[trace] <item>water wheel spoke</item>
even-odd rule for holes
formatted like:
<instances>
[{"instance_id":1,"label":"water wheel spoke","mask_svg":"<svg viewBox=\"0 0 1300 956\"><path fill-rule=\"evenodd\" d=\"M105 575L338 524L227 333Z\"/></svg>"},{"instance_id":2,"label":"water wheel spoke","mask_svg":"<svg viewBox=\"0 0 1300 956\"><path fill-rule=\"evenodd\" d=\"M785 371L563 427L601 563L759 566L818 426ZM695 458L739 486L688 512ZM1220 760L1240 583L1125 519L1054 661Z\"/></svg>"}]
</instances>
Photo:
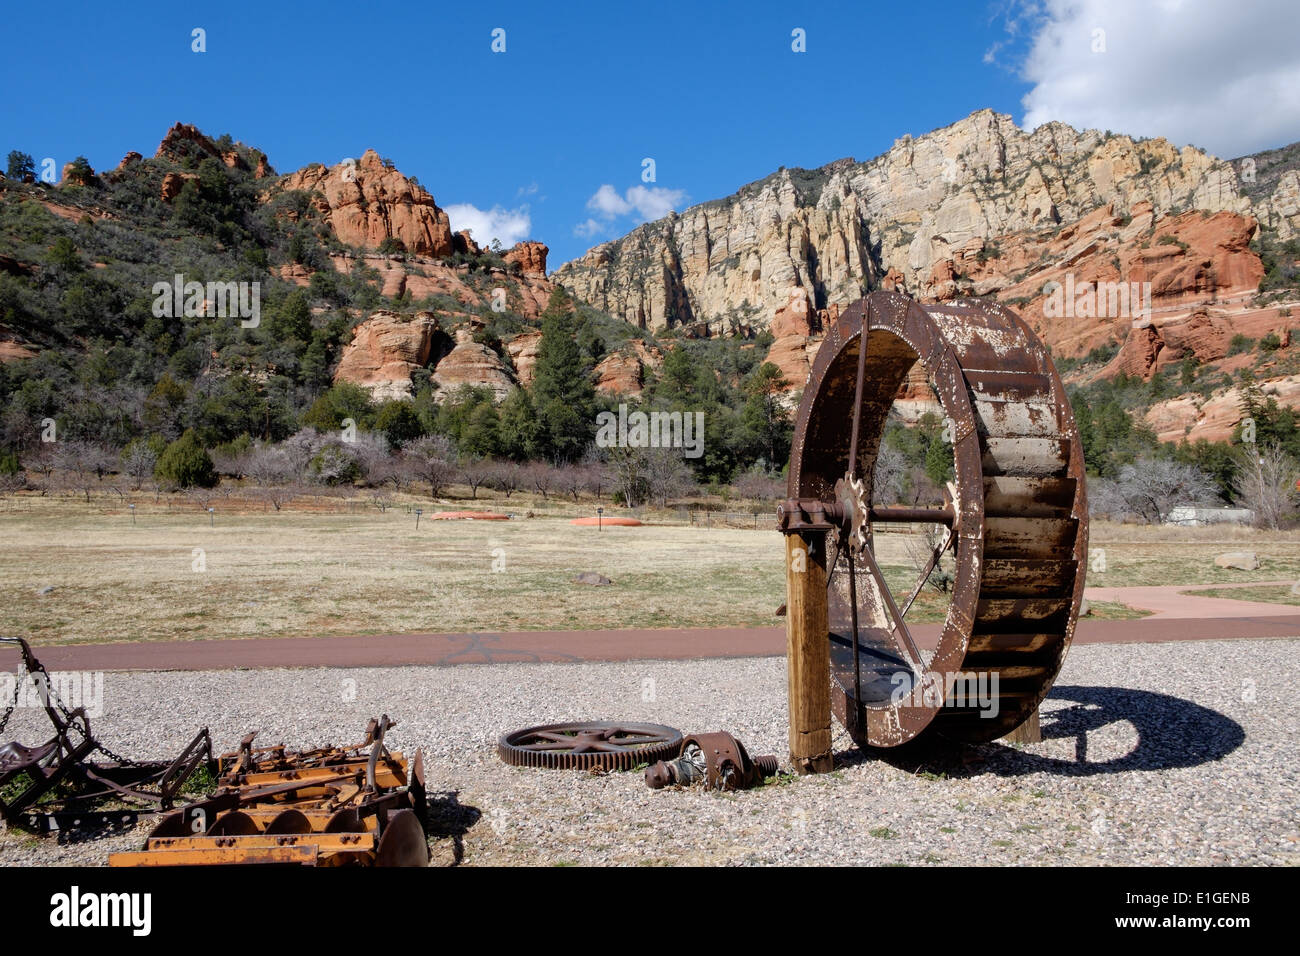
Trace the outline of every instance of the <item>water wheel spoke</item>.
<instances>
[{"instance_id":1,"label":"water wheel spoke","mask_svg":"<svg viewBox=\"0 0 1300 956\"><path fill-rule=\"evenodd\" d=\"M919 676L924 670L923 658L894 600L893 595L870 551L861 552L862 560L873 579L892 622L891 635L894 645L915 676ZM856 601L853 615L856 621Z\"/></svg>"},{"instance_id":2,"label":"water wheel spoke","mask_svg":"<svg viewBox=\"0 0 1300 956\"><path fill-rule=\"evenodd\" d=\"M871 307L868 302L858 341L858 357L848 465L848 475L857 476L857 455L859 442L861 413L866 372L867 335L869 327Z\"/></svg>"},{"instance_id":3,"label":"water wheel spoke","mask_svg":"<svg viewBox=\"0 0 1300 956\"><path fill-rule=\"evenodd\" d=\"M913 603L919 595L941 558L942 554L948 550L955 538L955 530L950 528L943 539L932 552L918 579L900 609L900 615L905 617Z\"/></svg>"}]
</instances>

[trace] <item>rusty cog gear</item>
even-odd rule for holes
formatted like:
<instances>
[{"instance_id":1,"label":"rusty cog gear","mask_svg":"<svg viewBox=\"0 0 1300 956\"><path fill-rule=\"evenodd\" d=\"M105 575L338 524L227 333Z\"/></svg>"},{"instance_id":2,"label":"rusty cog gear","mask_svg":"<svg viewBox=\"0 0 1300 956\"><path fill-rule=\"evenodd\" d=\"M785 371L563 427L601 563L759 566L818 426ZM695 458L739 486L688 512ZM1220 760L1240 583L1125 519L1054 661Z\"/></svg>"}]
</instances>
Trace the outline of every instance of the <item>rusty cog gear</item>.
<instances>
[{"instance_id":1,"label":"rusty cog gear","mask_svg":"<svg viewBox=\"0 0 1300 956\"><path fill-rule=\"evenodd\" d=\"M845 536L846 545L854 554L859 554L866 550L868 545L868 516L869 510L866 487L863 481L851 474L847 474L835 483L835 496L843 508L848 521Z\"/></svg>"},{"instance_id":2,"label":"rusty cog gear","mask_svg":"<svg viewBox=\"0 0 1300 956\"><path fill-rule=\"evenodd\" d=\"M511 765L566 769L628 770L643 764L674 758L680 753L683 739L681 732L672 727L647 723L588 722L552 724L521 729L501 736L498 745L498 753L502 760Z\"/></svg>"}]
</instances>

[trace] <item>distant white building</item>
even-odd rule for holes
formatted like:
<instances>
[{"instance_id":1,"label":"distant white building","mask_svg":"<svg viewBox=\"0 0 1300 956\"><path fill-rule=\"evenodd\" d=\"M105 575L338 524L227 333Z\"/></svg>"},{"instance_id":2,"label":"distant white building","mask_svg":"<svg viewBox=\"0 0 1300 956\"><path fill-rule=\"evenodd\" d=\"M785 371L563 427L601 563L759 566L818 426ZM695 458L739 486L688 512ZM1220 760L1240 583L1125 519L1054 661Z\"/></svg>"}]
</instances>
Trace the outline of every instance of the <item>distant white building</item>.
<instances>
[{"instance_id":1,"label":"distant white building","mask_svg":"<svg viewBox=\"0 0 1300 956\"><path fill-rule=\"evenodd\" d=\"M1217 508L1208 508L1186 505L1173 508L1165 519L1165 523L1186 526L1201 526L1221 523L1248 524L1254 522L1255 514L1251 509L1223 507Z\"/></svg>"}]
</instances>

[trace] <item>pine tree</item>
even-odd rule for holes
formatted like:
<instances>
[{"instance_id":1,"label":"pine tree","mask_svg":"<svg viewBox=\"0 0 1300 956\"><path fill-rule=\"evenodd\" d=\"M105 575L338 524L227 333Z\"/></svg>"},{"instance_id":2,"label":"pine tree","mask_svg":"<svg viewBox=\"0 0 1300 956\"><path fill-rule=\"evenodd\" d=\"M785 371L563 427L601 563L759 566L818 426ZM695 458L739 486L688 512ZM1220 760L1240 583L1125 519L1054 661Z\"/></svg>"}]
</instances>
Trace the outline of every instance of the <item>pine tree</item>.
<instances>
[{"instance_id":1,"label":"pine tree","mask_svg":"<svg viewBox=\"0 0 1300 956\"><path fill-rule=\"evenodd\" d=\"M539 343L532 385L532 399L539 420L543 453L558 460L571 461L578 457L594 435L595 390L592 380L592 366L586 361L577 342L570 301L562 289L556 289L543 315L542 337Z\"/></svg>"},{"instance_id":2,"label":"pine tree","mask_svg":"<svg viewBox=\"0 0 1300 956\"><path fill-rule=\"evenodd\" d=\"M540 425L529 394L525 389L516 389L506 398L500 409L500 440L502 453L513 460L522 461L534 459L539 453Z\"/></svg>"}]
</instances>

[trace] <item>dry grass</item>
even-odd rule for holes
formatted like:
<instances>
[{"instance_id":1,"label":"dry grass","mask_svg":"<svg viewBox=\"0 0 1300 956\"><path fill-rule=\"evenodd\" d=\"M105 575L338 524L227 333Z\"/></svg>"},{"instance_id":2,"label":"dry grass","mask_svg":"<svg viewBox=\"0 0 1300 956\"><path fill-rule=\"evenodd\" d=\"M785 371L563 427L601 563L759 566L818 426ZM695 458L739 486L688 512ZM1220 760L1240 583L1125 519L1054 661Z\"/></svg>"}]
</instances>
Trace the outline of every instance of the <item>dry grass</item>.
<instances>
[{"instance_id":1,"label":"dry grass","mask_svg":"<svg viewBox=\"0 0 1300 956\"><path fill-rule=\"evenodd\" d=\"M773 612L785 597L778 533L661 526L598 529L571 526L563 516L533 517L506 522L430 521L426 515L416 530L414 516L401 509L346 514L274 513L218 514L213 526L201 512L139 514L133 527L129 514L92 511L49 502L30 511L1 512L0 626L43 643L385 633L780 624ZM612 587L577 586L572 579L580 571L596 571L614 580Z\"/></svg>"},{"instance_id":2,"label":"dry grass","mask_svg":"<svg viewBox=\"0 0 1300 956\"><path fill-rule=\"evenodd\" d=\"M1199 597L1210 597L1291 605L1300 605L1300 594L1293 593L1290 585L1279 585L1277 586L1243 587L1199 590L1191 593Z\"/></svg>"},{"instance_id":3,"label":"dry grass","mask_svg":"<svg viewBox=\"0 0 1300 956\"><path fill-rule=\"evenodd\" d=\"M1088 585L1102 587L1219 584L1300 579L1300 532L1265 532L1238 526L1214 526L1201 528L1151 527L1095 522L1091 530ZM1249 550L1258 553L1260 565L1254 572L1215 567L1215 555L1234 550Z\"/></svg>"},{"instance_id":4,"label":"dry grass","mask_svg":"<svg viewBox=\"0 0 1300 956\"><path fill-rule=\"evenodd\" d=\"M22 634L40 644L430 632L781 625L774 611L785 600L781 541L777 532L690 527L653 514L643 528L578 528L566 520L593 507L517 494L508 501L417 503L427 511L418 529L404 505L386 511L358 506L356 514L326 512L343 504L315 502L306 510L233 512L231 501L218 502L215 525L191 503L173 509L138 498L136 525L122 504L89 506L72 499L28 499L0 504L0 632ZM1100 525L1093 530L1093 548L1106 551L1106 570L1089 573L1090 584L1184 584L1273 580L1300 576L1300 537L1236 530L1224 541L1221 529L1152 529ZM879 535L877 551L887 577L904 595L915 577L902 536ZM507 522L430 522L427 513L440 508L482 507L535 515ZM1260 552L1258 572L1223 571L1212 564L1220 550L1244 547ZM907 618L919 622L941 620L947 597L927 590ZM573 576L591 570L613 579L612 588L574 585ZM1123 606L1093 605L1095 617L1135 616Z\"/></svg>"}]
</instances>

